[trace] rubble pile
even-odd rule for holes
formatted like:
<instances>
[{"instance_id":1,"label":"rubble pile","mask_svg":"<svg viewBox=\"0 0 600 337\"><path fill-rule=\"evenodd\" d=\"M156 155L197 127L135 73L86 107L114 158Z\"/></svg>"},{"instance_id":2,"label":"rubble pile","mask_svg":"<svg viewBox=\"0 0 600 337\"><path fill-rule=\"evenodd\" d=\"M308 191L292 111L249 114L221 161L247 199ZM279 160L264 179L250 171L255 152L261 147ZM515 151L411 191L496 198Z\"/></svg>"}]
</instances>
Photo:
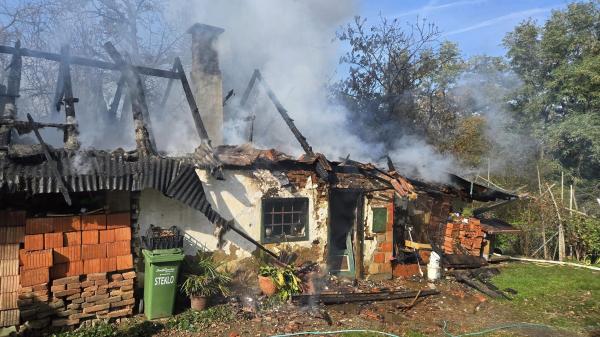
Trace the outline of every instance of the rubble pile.
<instances>
[{"instance_id":1,"label":"rubble pile","mask_svg":"<svg viewBox=\"0 0 600 337\"><path fill-rule=\"evenodd\" d=\"M50 325L57 327L75 325L87 320L123 317L132 314L135 302L134 293L134 287L135 271L131 271L112 273L94 273L83 276L72 276L56 279L51 282L27 287L20 287L18 301L22 320L26 322L24 328L40 329Z\"/></svg>"},{"instance_id":2,"label":"rubble pile","mask_svg":"<svg viewBox=\"0 0 600 337\"><path fill-rule=\"evenodd\" d=\"M483 245L484 237L484 232L480 223L480 220L475 218L465 218L458 221L447 223L445 229L445 234L443 244L444 254L465 254L475 256L480 256Z\"/></svg>"}]
</instances>

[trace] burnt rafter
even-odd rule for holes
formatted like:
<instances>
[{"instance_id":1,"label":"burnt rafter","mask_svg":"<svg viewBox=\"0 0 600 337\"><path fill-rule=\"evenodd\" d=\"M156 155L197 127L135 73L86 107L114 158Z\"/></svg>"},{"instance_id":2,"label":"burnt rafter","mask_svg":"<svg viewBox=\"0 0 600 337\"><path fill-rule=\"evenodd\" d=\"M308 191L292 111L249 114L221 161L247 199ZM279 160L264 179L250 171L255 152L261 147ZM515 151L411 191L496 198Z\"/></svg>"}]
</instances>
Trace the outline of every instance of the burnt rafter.
<instances>
[{"instance_id":1,"label":"burnt rafter","mask_svg":"<svg viewBox=\"0 0 600 337\"><path fill-rule=\"evenodd\" d=\"M70 206L72 202L67 188L63 181L61 174L60 174L57 162L55 161L50 152L49 146L45 143L38 130L35 122L30 114L27 114L28 121L30 122L33 131L39 143L42 148L45 158L48 163L50 170L52 174L56 180L58 187L66 203Z\"/></svg>"},{"instance_id":2,"label":"burnt rafter","mask_svg":"<svg viewBox=\"0 0 600 337\"><path fill-rule=\"evenodd\" d=\"M146 101L141 78L135 67L128 63L116 49L112 43L106 42L103 46L109 55L118 66L125 79L128 87L128 91L132 106L132 110L135 127L135 135L137 148L143 155L153 155L157 154L156 145L150 121L148 107Z\"/></svg>"},{"instance_id":3,"label":"burnt rafter","mask_svg":"<svg viewBox=\"0 0 600 337\"><path fill-rule=\"evenodd\" d=\"M22 51L19 40L17 40L13 49L14 51L11 61L6 90L2 98L2 111L0 111L0 115L6 119L13 120L17 117L16 99L19 95L20 86L22 71ZM7 126L0 126L0 146L5 146L11 143L11 128Z\"/></svg>"},{"instance_id":4,"label":"burnt rafter","mask_svg":"<svg viewBox=\"0 0 600 337\"><path fill-rule=\"evenodd\" d=\"M316 158L316 171L320 178L326 181L330 179L329 173L332 169L327 161L322 155L314 153L312 148L308 143L306 139L295 125L294 121L290 116L268 84L263 77L259 70L255 69L248 85L243 95L240 105L243 107L246 103L252 90L255 86L256 82L260 82L267 95L281 116L288 127L302 147L306 155ZM254 123L253 118L251 123Z\"/></svg>"},{"instance_id":5,"label":"burnt rafter","mask_svg":"<svg viewBox=\"0 0 600 337\"><path fill-rule=\"evenodd\" d=\"M64 138L65 148L72 150L77 150L80 146L78 139L79 134L75 111L75 103L79 101L77 98L73 97L73 92L70 67L70 49L68 45L61 46L61 53L62 57L60 65L54 104L58 112L63 104L65 108L66 129L64 127Z\"/></svg>"},{"instance_id":6,"label":"burnt rafter","mask_svg":"<svg viewBox=\"0 0 600 337\"><path fill-rule=\"evenodd\" d=\"M182 65L180 59L176 56L174 64L178 74L187 100L194 120L195 126L200 137L203 141L207 141L210 145L210 140L206 129L202 120L195 100L190 86L186 76Z\"/></svg>"}]
</instances>

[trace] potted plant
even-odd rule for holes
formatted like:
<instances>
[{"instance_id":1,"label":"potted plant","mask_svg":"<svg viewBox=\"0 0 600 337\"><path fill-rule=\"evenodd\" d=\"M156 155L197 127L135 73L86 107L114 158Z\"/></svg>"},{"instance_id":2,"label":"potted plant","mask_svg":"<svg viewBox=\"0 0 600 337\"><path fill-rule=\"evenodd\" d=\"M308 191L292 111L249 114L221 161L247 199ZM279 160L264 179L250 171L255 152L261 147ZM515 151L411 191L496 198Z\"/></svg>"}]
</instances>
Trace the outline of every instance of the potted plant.
<instances>
[{"instance_id":1,"label":"potted plant","mask_svg":"<svg viewBox=\"0 0 600 337\"><path fill-rule=\"evenodd\" d=\"M275 278L277 278L278 273L278 269L274 267L270 266L261 266L259 270L258 281L259 287L263 294L270 297L274 295L277 291L277 285L275 282Z\"/></svg>"},{"instance_id":2,"label":"potted plant","mask_svg":"<svg viewBox=\"0 0 600 337\"><path fill-rule=\"evenodd\" d=\"M301 281L292 267L278 268L270 266L262 266L259 271L259 285L263 293L268 296L272 296L276 294L284 301L288 300L291 296L302 292Z\"/></svg>"},{"instance_id":3,"label":"potted plant","mask_svg":"<svg viewBox=\"0 0 600 337\"><path fill-rule=\"evenodd\" d=\"M220 264L214 261L211 255L204 253L198 253L196 260L189 268L191 272L187 274L185 280L181 286L182 291L190 298L192 309L200 311L205 309L210 298L216 295L228 296L230 292L228 286L232 280L230 274L225 271L219 270Z\"/></svg>"}]
</instances>

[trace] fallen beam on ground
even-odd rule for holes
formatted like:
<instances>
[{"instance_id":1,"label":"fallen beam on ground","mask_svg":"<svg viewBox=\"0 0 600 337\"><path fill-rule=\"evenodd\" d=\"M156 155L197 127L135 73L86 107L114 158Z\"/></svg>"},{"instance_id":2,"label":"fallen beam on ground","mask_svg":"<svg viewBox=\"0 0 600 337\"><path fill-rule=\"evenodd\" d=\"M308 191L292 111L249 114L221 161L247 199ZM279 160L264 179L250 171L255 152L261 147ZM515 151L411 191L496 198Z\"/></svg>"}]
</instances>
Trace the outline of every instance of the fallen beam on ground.
<instances>
[{"instance_id":1,"label":"fallen beam on ground","mask_svg":"<svg viewBox=\"0 0 600 337\"><path fill-rule=\"evenodd\" d=\"M511 299L503 293L492 289L487 285L479 280L473 279L466 275L462 273L455 273L455 278L460 282L464 283L469 286L480 292L493 298L502 298Z\"/></svg>"},{"instance_id":2,"label":"fallen beam on ground","mask_svg":"<svg viewBox=\"0 0 600 337\"><path fill-rule=\"evenodd\" d=\"M292 297L292 301L301 304L317 303L328 304L337 304L355 302L376 301L380 301L402 299L412 298L413 299L421 297L436 295L440 293L438 290L431 290L410 291L371 292L363 293L339 293L331 294L309 295L296 295Z\"/></svg>"}]
</instances>

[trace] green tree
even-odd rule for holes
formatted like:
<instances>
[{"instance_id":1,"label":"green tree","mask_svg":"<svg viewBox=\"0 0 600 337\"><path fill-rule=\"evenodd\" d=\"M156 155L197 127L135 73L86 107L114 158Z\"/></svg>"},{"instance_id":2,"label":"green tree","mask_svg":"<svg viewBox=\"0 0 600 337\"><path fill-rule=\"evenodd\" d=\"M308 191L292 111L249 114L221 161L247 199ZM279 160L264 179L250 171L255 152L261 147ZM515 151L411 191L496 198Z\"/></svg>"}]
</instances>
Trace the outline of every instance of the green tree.
<instances>
[{"instance_id":1,"label":"green tree","mask_svg":"<svg viewBox=\"0 0 600 337\"><path fill-rule=\"evenodd\" d=\"M521 130L528 130L540 141L540 154L548 154L548 159L553 160L560 164L553 174L558 175L561 170L566 172L568 179L576 183L583 199L580 206L587 206L586 209L600 215L596 201L600 187L600 120L598 113L600 106L600 1L570 3L566 9L553 11L551 16L542 26L531 20L521 23L505 37L504 44L508 50L507 54L512 70L519 75L524 84L514 94L513 113Z\"/></svg>"},{"instance_id":2,"label":"green tree","mask_svg":"<svg viewBox=\"0 0 600 337\"><path fill-rule=\"evenodd\" d=\"M338 32L338 39L349 44L350 49L339 61L349 67L348 75L336 86L341 97L353 114L358 134L367 140L380 142L390 146L403 134L414 134L425 137L430 143L439 144L445 131L452 129L456 122L456 106L448 94L454 85L462 67L462 61L457 45L450 42L437 43L440 34L435 25L420 20L416 24L403 27L397 19L389 20L382 18L376 25L368 25L366 19L357 18Z\"/></svg>"}]
</instances>

